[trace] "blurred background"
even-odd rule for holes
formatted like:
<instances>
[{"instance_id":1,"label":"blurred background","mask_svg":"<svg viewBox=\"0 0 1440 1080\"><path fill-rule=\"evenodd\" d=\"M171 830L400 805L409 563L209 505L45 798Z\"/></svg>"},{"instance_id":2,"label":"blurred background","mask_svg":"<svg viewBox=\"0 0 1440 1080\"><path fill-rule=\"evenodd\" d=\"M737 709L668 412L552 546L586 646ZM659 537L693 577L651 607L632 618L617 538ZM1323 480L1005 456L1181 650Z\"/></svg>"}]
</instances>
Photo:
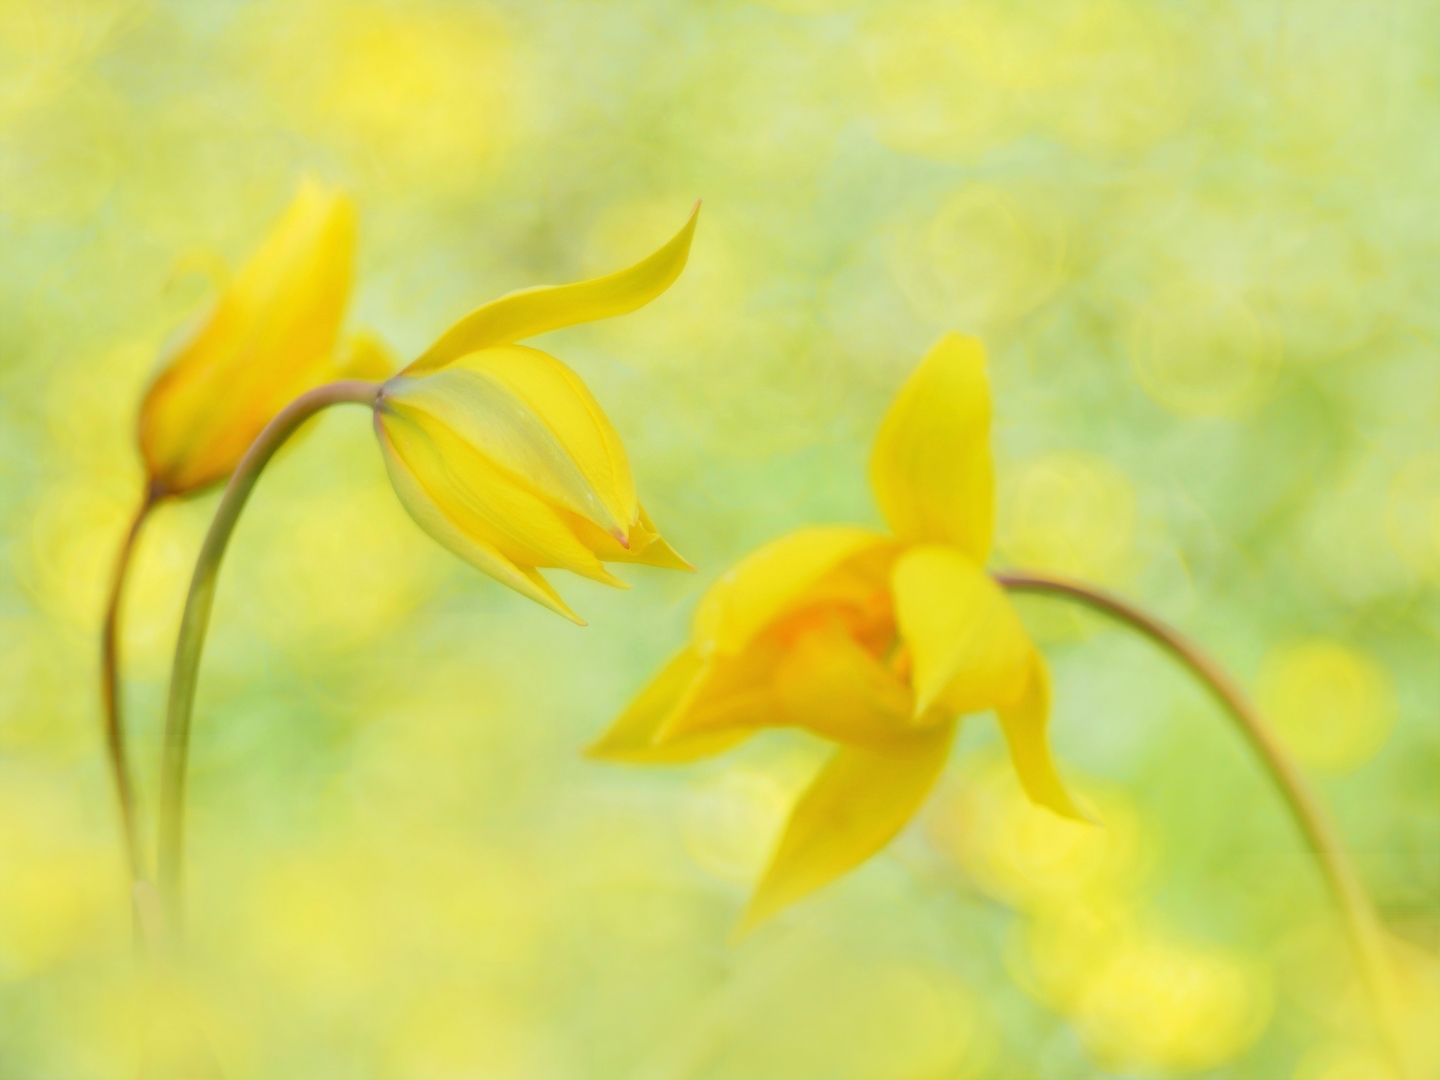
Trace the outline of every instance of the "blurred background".
<instances>
[{"instance_id":1,"label":"blurred background","mask_svg":"<svg viewBox=\"0 0 1440 1080\"><path fill-rule=\"evenodd\" d=\"M229 1078L1065 1080L1129 1076L1373 1080L1387 1076L1355 1027L1355 984L1319 878L1280 804L1222 714L1147 644L1040 598L1023 605L1057 675L1054 739L1068 776L1104 811L1104 830L1072 828L1022 801L988 716L969 721L947 777L922 818L881 857L736 945L729 932L790 802L819 760L819 744L771 732L734 754L687 769L630 769L583 762L579 753L684 638L697 595L747 549L805 522L879 522L863 472L873 431L896 386L944 329L980 334L991 348L1001 493L998 563L1079 574L1134 596L1199 637L1254 691L1327 800L1387 923L1432 988L1440 939L1440 217L1440 12L1422 0L700 0L411 0L0 0L0 1073L44 1080L135 1076L143 1011L99 717L97 633L110 562L140 488L133 411L163 343L256 245L309 171L352 192L360 208L360 278L347 322L412 357L462 312L509 289L609 271L652 251L705 198L690 268L671 292L637 315L540 339L586 379L626 440L644 501L698 576L633 569L629 594L556 575L583 631L486 580L421 536L391 494L364 414L338 409L265 475L225 565L199 694L191 787L191 965L199 1020ZM165 681L184 588L215 496L162 510L145 533L128 605L126 693L150 815Z\"/></svg>"}]
</instances>

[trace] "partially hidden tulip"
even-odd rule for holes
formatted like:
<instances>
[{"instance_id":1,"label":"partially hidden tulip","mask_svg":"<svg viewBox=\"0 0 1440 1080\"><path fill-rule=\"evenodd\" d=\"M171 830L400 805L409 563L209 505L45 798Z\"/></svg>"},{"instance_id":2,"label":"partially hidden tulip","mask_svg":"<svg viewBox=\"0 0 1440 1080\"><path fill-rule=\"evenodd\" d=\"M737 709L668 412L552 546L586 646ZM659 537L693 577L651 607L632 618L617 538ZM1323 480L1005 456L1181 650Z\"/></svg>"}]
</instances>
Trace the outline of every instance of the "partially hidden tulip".
<instances>
[{"instance_id":1,"label":"partially hidden tulip","mask_svg":"<svg viewBox=\"0 0 1440 1080\"><path fill-rule=\"evenodd\" d=\"M352 284L356 239L355 211L348 197L307 177L289 208L262 244L198 319L179 337L147 391L140 407L138 433L152 499L189 495L226 479L260 431L289 401L310 388L345 374L370 373L374 367L348 368L336 341ZM368 348L351 353L369 363L375 356Z\"/></svg>"},{"instance_id":2,"label":"partially hidden tulip","mask_svg":"<svg viewBox=\"0 0 1440 1080\"><path fill-rule=\"evenodd\" d=\"M1004 592L986 572L994 521L994 476L989 444L991 406L984 351L979 341L951 334L932 350L899 393L883 421L871 455L871 485L892 534L842 524L801 529L762 547L717 580L698 606L690 645L670 661L590 751L597 758L636 763L684 762L720 753L764 728L798 727L834 745L834 752L796 804L749 905L743 926L754 925L862 863L886 845L918 811L943 769L961 717L990 710L998 716L1020 781L1033 801L1069 818L1083 817L1057 775L1046 737L1051 692L1046 667Z\"/></svg>"},{"instance_id":3,"label":"partially hidden tulip","mask_svg":"<svg viewBox=\"0 0 1440 1080\"><path fill-rule=\"evenodd\" d=\"M393 370L381 343L363 335L337 347L337 338L352 282L356 230L354 209L348 197L307 178L286 212L261 245L207 307L173 340L143 397L138 414L137 437L145 472L145 488L119 552L104 615L101 668L107 744L123 822L129 863L136 880L144 876L145 859L140 841L120 693L121 606L129 567L143 524L163 500L190 496L229 479L258 435L292 399L319 385L341 377L382 378Z\"/></svg>"},{"instance_id":4,"label":"partially hidden tulip","mask_svg":"<svg viewBox=\"0 0 1440 1080\"><path fill-rule=\"evenodd\" d=\"M489 576L571 620L583 624L539 570L557 567L612 586L629 587L603 565L624 562L687 570L693 568L662 539L638 498L626 451L616 431L579 377L552 355L516 342L555 329L631 312L659 296L676 280L686 264L699 206L679 233L659 250L625 271L576 284L530 288L505 295L464 317L418 359L382 385L375 407L375 426L390 479L407 512L432 538Z\"/></svg>"}]
</instances>

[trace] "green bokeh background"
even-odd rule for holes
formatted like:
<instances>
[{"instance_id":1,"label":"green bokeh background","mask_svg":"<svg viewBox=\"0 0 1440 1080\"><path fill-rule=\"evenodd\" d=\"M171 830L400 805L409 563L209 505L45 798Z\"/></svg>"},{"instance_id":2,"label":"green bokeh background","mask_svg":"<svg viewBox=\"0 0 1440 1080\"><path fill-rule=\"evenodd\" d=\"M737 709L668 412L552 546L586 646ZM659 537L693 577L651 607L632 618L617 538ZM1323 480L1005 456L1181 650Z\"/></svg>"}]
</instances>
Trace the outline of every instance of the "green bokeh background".
<instances>
[{"instance_id":1,"label":"green bokeh background","mask_svg":"<svg viewBox=\"0 0 1440 1080\"><path fill-rule=\"evenodd\" d=\"M200 689L192 782L192 1005L229 1078L1072 1079L1125 1075L1338 1080L1368 1066L1326 897L1282 808L1222 716L1144 643L1038 599L1023 608L1056 671L1055 743L1068 775L1107 811L1102 839L1062 833L1018 804L988 718L974 719L927 814L879 859L737 944L727 938L769 842L821 749L802 737L765 736L740 753L688 769L646 771L585 763L579 752L681 641L704 585L753 546L805 522L879 522L864 476L869 443L889 396L943 330L977 333L990 347L1002 496L997 563L1082 574L1142 600L1204 641L1261 699L1325 795L1385 918L1422 968L1440 951L1440 206L1440 15L1422 0L514 2L0 0L0 1074L60 1080L135 1076L143 1015L110 792L100 753L96 639L109 564L140 487L133 410L165 340L263 236L307 171L350 190L361 211L361 266L348 322L412 356L468 308L509 289L607 272L648 253L706 199L689 269L671 292L638 314L540 340L586 379L627 443L643 499L698 576L634 569L629 593L554 575L586 630L503 591L423 538L391 495L364 415L339 409L265 475L226 564ZM184 586L215 496L160 511L145 534L128 612L128 701L146 793L152 792L164 685Z\"/></svg>"}]
</instances>

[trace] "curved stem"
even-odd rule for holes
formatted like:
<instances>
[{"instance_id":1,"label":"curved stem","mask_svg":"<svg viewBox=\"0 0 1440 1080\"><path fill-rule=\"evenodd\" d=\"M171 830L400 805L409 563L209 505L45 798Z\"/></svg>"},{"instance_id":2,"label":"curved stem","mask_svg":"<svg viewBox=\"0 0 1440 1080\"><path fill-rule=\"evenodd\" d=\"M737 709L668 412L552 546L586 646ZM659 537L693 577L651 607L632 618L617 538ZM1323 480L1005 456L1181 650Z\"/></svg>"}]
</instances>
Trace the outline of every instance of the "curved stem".
<instances>
[{"instance_id":1,"label":"curved stem","mask_svg":"<svg viewBox=\"0 0 1440 1080\"><path fill-rule=\"evenodd\" d=\"M158 861L159 886L171 933L179 933L183 864L183 815L189 738L198 670L221 562L235 525L262 470L283 443L311 416L329 406L342 403L372 405L379 391L378 384L349 380L323 385L295 399L272 420L251 445L230 478L200 552L187 598L176 648L169 693L162 765Z\"/></svg>"},{"instance_id":2,"label":"curved stem","mask_svg":"<svg viewBox=\"0 0 1440 1080\"><path fill-rule=\"evenodd\" d=\"M114 570L103 623L101 649L101 674L105 737L109 764L116 793L127 862L133 883L142 880L146 874L144 851L140 839L134 780L128 757L120 683L120 624L124 587L139 535L148 516L159 500L161 494L151 485L146 490L123 539Z\"/></svg>"},{"instance_id":3,"label":"curved stem","mask_svg":"<svg viewBox=\"0 0 1440 1080\"><path fill-rule=\"evenodd\" d=\"M1398 1060L1400 1055L1393 1027L1396 1001L1394 973L1386 953L1380 921L1314 791L1248 696L1210 655L1176 629L1121 597L1073 579L1038 573L995 573L995 580L1009 591L1041 593L1065 597L1129 625L1168 652L1197 677L1231 716L1274 782L1317 861L1343 920L1362 978L1369 992L1378 1028Z\"/></svg>"}]
</instances>

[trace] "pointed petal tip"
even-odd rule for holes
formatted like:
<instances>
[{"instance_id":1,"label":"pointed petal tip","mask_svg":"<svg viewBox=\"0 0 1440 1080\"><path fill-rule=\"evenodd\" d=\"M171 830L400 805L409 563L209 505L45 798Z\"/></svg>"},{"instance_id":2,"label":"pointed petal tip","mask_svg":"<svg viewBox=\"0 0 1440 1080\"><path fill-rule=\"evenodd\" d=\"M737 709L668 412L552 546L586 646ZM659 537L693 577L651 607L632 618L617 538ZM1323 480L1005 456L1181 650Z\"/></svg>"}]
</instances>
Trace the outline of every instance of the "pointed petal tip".
<instances>
[{"instance_id":1,"label":"pointed petal tip","mask_svg":"<svg viewBox=\"0 0 1440 1080\"><path fill-rule=\"evenodd\" d=\"M666 543L666 554L671 557L667 559L665 568L694 573L698 572L697 567Z\"/></svg>"},{"instance_id":2,"label":"pointed petal tip","mask_svg":"<svg viewBox=\"0 0 1440 1080\"><path fill-rule=\"evenodd\" d=\"M552 589L548 594L543 593L539 596L532 595L528 598L536 600L544 607L559 615L577 626L584 627L589 624L571 609ZM538 573L534 576L539 577Z\"/></svg>"},{"instance_id":3,"label":"pointed petal tip","mask_svg":"<svg viewBox=\"0 0 1440 1080\"><path fill-rule=\"evenodd\" d=\"M617 525L608 530L609 534L619 543L622 548L628 551L630 548L630 541L627 532Z\"/></svg>"},{"instance_id":4,"label":"pointed petal tip","mask_svg":"<svg viewBox=\"0 0 1440 1080\"><path fill-rule=\"evenodd\" d=\"M587 627L588 623L567 606L563 604L559 606L545 605L551 610L573 624L580 627Z\"/></svg>"}]
</instances>

